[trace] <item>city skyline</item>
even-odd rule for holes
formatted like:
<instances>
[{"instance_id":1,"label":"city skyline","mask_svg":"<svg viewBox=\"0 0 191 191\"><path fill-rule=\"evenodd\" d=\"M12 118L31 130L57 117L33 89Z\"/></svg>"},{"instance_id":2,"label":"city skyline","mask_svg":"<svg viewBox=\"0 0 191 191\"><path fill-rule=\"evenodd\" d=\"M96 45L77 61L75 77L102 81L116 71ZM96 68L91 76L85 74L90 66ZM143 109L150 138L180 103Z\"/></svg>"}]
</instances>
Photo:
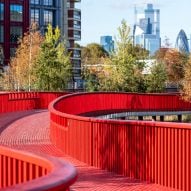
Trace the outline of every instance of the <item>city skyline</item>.
<instances>
[{"instance_id":1,"label":"city skyline","mask_svg":"<svg viewBox=\"0 0 191 191\"><path fill-rule=\"evenodd\" d=\"M100 42L100 36L109 35L114 37L118 34L117 28L121 25L121 21L125 18L132 31L132 27L135 20L134 17L134 6L146 6L147 3L152 3L156 8L160 9L161 15L160 14L161 32L161 44L163 45L166 37L168 38L173 48L175 45L176 38L180 30L183 29L186 33L188 38L190 38L191 32L191 26L188 15L189 13L189 4L188 0L178 1L179 0L172 1L174 0L138 0L134 1L126 0L120 0L116 2L115 0L107 0L103 1L95 0L85 0L81 2L82 16L82 38L80 44L85 45L93 42L98 43Z\"/></svg>"}]
</instances>

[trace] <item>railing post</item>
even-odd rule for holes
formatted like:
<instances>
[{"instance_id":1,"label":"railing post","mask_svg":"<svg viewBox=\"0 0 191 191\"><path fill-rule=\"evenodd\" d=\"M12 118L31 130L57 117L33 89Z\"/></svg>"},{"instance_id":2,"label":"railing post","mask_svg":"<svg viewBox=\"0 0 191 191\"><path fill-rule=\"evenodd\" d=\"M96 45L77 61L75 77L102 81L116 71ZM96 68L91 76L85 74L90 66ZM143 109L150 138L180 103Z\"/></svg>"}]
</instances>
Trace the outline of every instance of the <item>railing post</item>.
<instances>
[{"instance_id":1,"label":"railing post","mask_svg":"<svg viewBox=\"0 0 191 191\"><path fill-rule=\"evenodd\" d=\"M182 122L182 115L178 115L178 122Z\"/></svg>"},{"instance_id":2,"label":"railing post","mask_svg":"<svg viewBox=\"0 0 191 191\"><path fill-rule=\"evenodd\" d=\"M160 116L160 121L163 122L164 120L164 116Z\"/></svg>"}]
</instances>

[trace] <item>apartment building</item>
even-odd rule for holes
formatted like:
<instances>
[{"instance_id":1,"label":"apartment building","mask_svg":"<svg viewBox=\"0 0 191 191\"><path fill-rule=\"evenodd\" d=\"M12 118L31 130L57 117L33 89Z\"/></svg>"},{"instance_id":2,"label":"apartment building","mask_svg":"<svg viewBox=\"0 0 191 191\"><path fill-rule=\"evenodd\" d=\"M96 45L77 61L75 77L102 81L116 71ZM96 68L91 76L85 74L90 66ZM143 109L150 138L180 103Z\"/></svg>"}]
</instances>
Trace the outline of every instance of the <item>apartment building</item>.
<instances>
[{"instance_id":1,"label":"apartment building","mask_svg":"<svg viewBox=\"0 0 191 191\"><path fill-rule=\"evenodd\" d=\"M0 0L0 44L1 54L0 58L1 60L0 65L1 69L3 65L7 65L9 62L10 58L14 53L15 49L17 46L17 42L19 37L23 35L28 29L29 25L29 0Z\"/></svg>"},{"instance_id":2,"label":"apartment building","mask_svg":"<svg viewBox=\"0 0 191 191\"><path fill-rule=\"evenodd\" d=\"M81 40L81 10L75 7L76 4L81 2L81 0L0 0L0 58L2 57L0 64L1 69L9 63L10 57L14 55L15 49L17 46L17 42L19 37L23 36L23 34L29 30L30 23L34 22L38 23L40 29L43 35L46 30L47 25L50 24L54 27L58 26L60 28L62 36L66 39L68 51L71 52L71 58L73 66L73 79L71 83L71 88L77 88L81 86L81 50L75 46L75 41Z\"/></svg>"}]
</instances>

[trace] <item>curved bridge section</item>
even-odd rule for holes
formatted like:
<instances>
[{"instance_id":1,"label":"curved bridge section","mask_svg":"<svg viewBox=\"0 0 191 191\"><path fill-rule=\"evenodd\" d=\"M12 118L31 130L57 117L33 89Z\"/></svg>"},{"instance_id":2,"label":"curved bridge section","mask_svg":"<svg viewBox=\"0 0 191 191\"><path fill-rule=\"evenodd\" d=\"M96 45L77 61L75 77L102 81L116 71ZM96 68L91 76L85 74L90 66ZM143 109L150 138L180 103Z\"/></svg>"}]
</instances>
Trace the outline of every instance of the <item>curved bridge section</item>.
<instances>
[{"instance_id":1,"label":"curved bridge section","mask_svg":"<svg viewBox=\"0 0 191 191\"><path fill-rule=\"evenodd\" d=\"M1 168L0 187L1 189L10 190L45 190L49 191L54 190L65 190L65 191L69 190L69 186L75 181L76 177L76 170L70 165L52 157L45 156L43 157L32 154L14 150L10 149L0 146L0 170Z\"/></svg>"},{"instance_id":2,"label":"curved bridge section","mask_svg":"<svg viewBox=\"0 0 191 191\"><path fill-rule=\"evenodd\" d=\"M14 93L0 93L0 104L1 102L0 109L0 113L10 112L19 111L29 110L36 109L47 109L50 102L56 98L63 95L65 95L68 93L44 92L24 92L16 93L12 92Z\"/></svg>"},{"instance_id":3,"label":"curved bridge section","mask_svg":"<svg viewBox=\"0 0 191 191\"><path fill-rule=\"evenodd\" d=\"M51 140L66 153L90 165L115 172L129 177L146 181L162 185L171 188L188 191L191 190L191 183L190 179L191 175L191 125L182 123L130 121L103 120L84 116L102 115L108 113L127 111L182 111L191 110L191 104L186 102L182 101L178 95L160 94L142 94L98 93L91 93L89 94L79 94L69 95L59 98L53 102L49 107L51 114Z\"/></svg>"},{"instance_id":4,"label":"curved bridge section","mask_svg":"<svg viewBox=\"0 0 191 191\"><path fill-rule=\"evenodd\" d=\"M30 153L13 150L7 147L0 146L0 189L5 190L44 190L50 191L53 190L63 190L68 191L70 186L74 183L77 177L77 173L74 167L67 163L46 155L38 155ZM49 102L61 95L65 95L66 93L37 92L24 93L0 93L0 113L4 113L5 119L1 121L0 118L0 134L7 126L2 122L6 121L6 117L9 118L6 114L6 112L23 111L37 109L47 109Z\"/></svg>"}]
</instances>

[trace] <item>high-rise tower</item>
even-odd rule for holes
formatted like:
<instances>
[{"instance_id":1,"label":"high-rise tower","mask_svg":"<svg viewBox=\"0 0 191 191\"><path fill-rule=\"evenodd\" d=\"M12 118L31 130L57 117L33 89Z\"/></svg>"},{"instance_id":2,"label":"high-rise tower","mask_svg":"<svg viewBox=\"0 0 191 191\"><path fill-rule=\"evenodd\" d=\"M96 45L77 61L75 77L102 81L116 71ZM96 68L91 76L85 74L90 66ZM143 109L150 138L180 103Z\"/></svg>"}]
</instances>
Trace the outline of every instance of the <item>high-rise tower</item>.
<instances>
[{"instance_id":1,"label":"high-rise tower","mask_svg":"<svg viewBox=\"0 0 191 191\"><path fill-rule=\"evenodd\" d=\"M160 10L158 9L154 9L152 4L147 4L147 8L146 9L140 8L139 10L136 6L135 9L135 22L133 31L134 43L139 45L146 49L150 52L150 55L152 55L159 49L161 44L160 33Z\"/></svg>"},{"instance_id":2,"label":"high-rise tower","mask_svg":"<svg viewBox=\"0 0 191 191\"><path fill-rule=\"evenodd\" d=\"M113 52L114 50L114 41L112 40L112 36L101 36L100 39L100 43L101 45L104 49L106 51L109 53Z\"/></svg>"},{"instance_id":3,"label":"high-rise tower","mask_svg":"<svg viewBox=\"0 0 191 191\"><path fill-rule=\"evenodd\" d=\"M177 37L176 41L175 48L182 53L190 54L189 53L189 48L188 39L185 32L183 32L185 31L181 29Z\"/></svg>"}]
</instances>

